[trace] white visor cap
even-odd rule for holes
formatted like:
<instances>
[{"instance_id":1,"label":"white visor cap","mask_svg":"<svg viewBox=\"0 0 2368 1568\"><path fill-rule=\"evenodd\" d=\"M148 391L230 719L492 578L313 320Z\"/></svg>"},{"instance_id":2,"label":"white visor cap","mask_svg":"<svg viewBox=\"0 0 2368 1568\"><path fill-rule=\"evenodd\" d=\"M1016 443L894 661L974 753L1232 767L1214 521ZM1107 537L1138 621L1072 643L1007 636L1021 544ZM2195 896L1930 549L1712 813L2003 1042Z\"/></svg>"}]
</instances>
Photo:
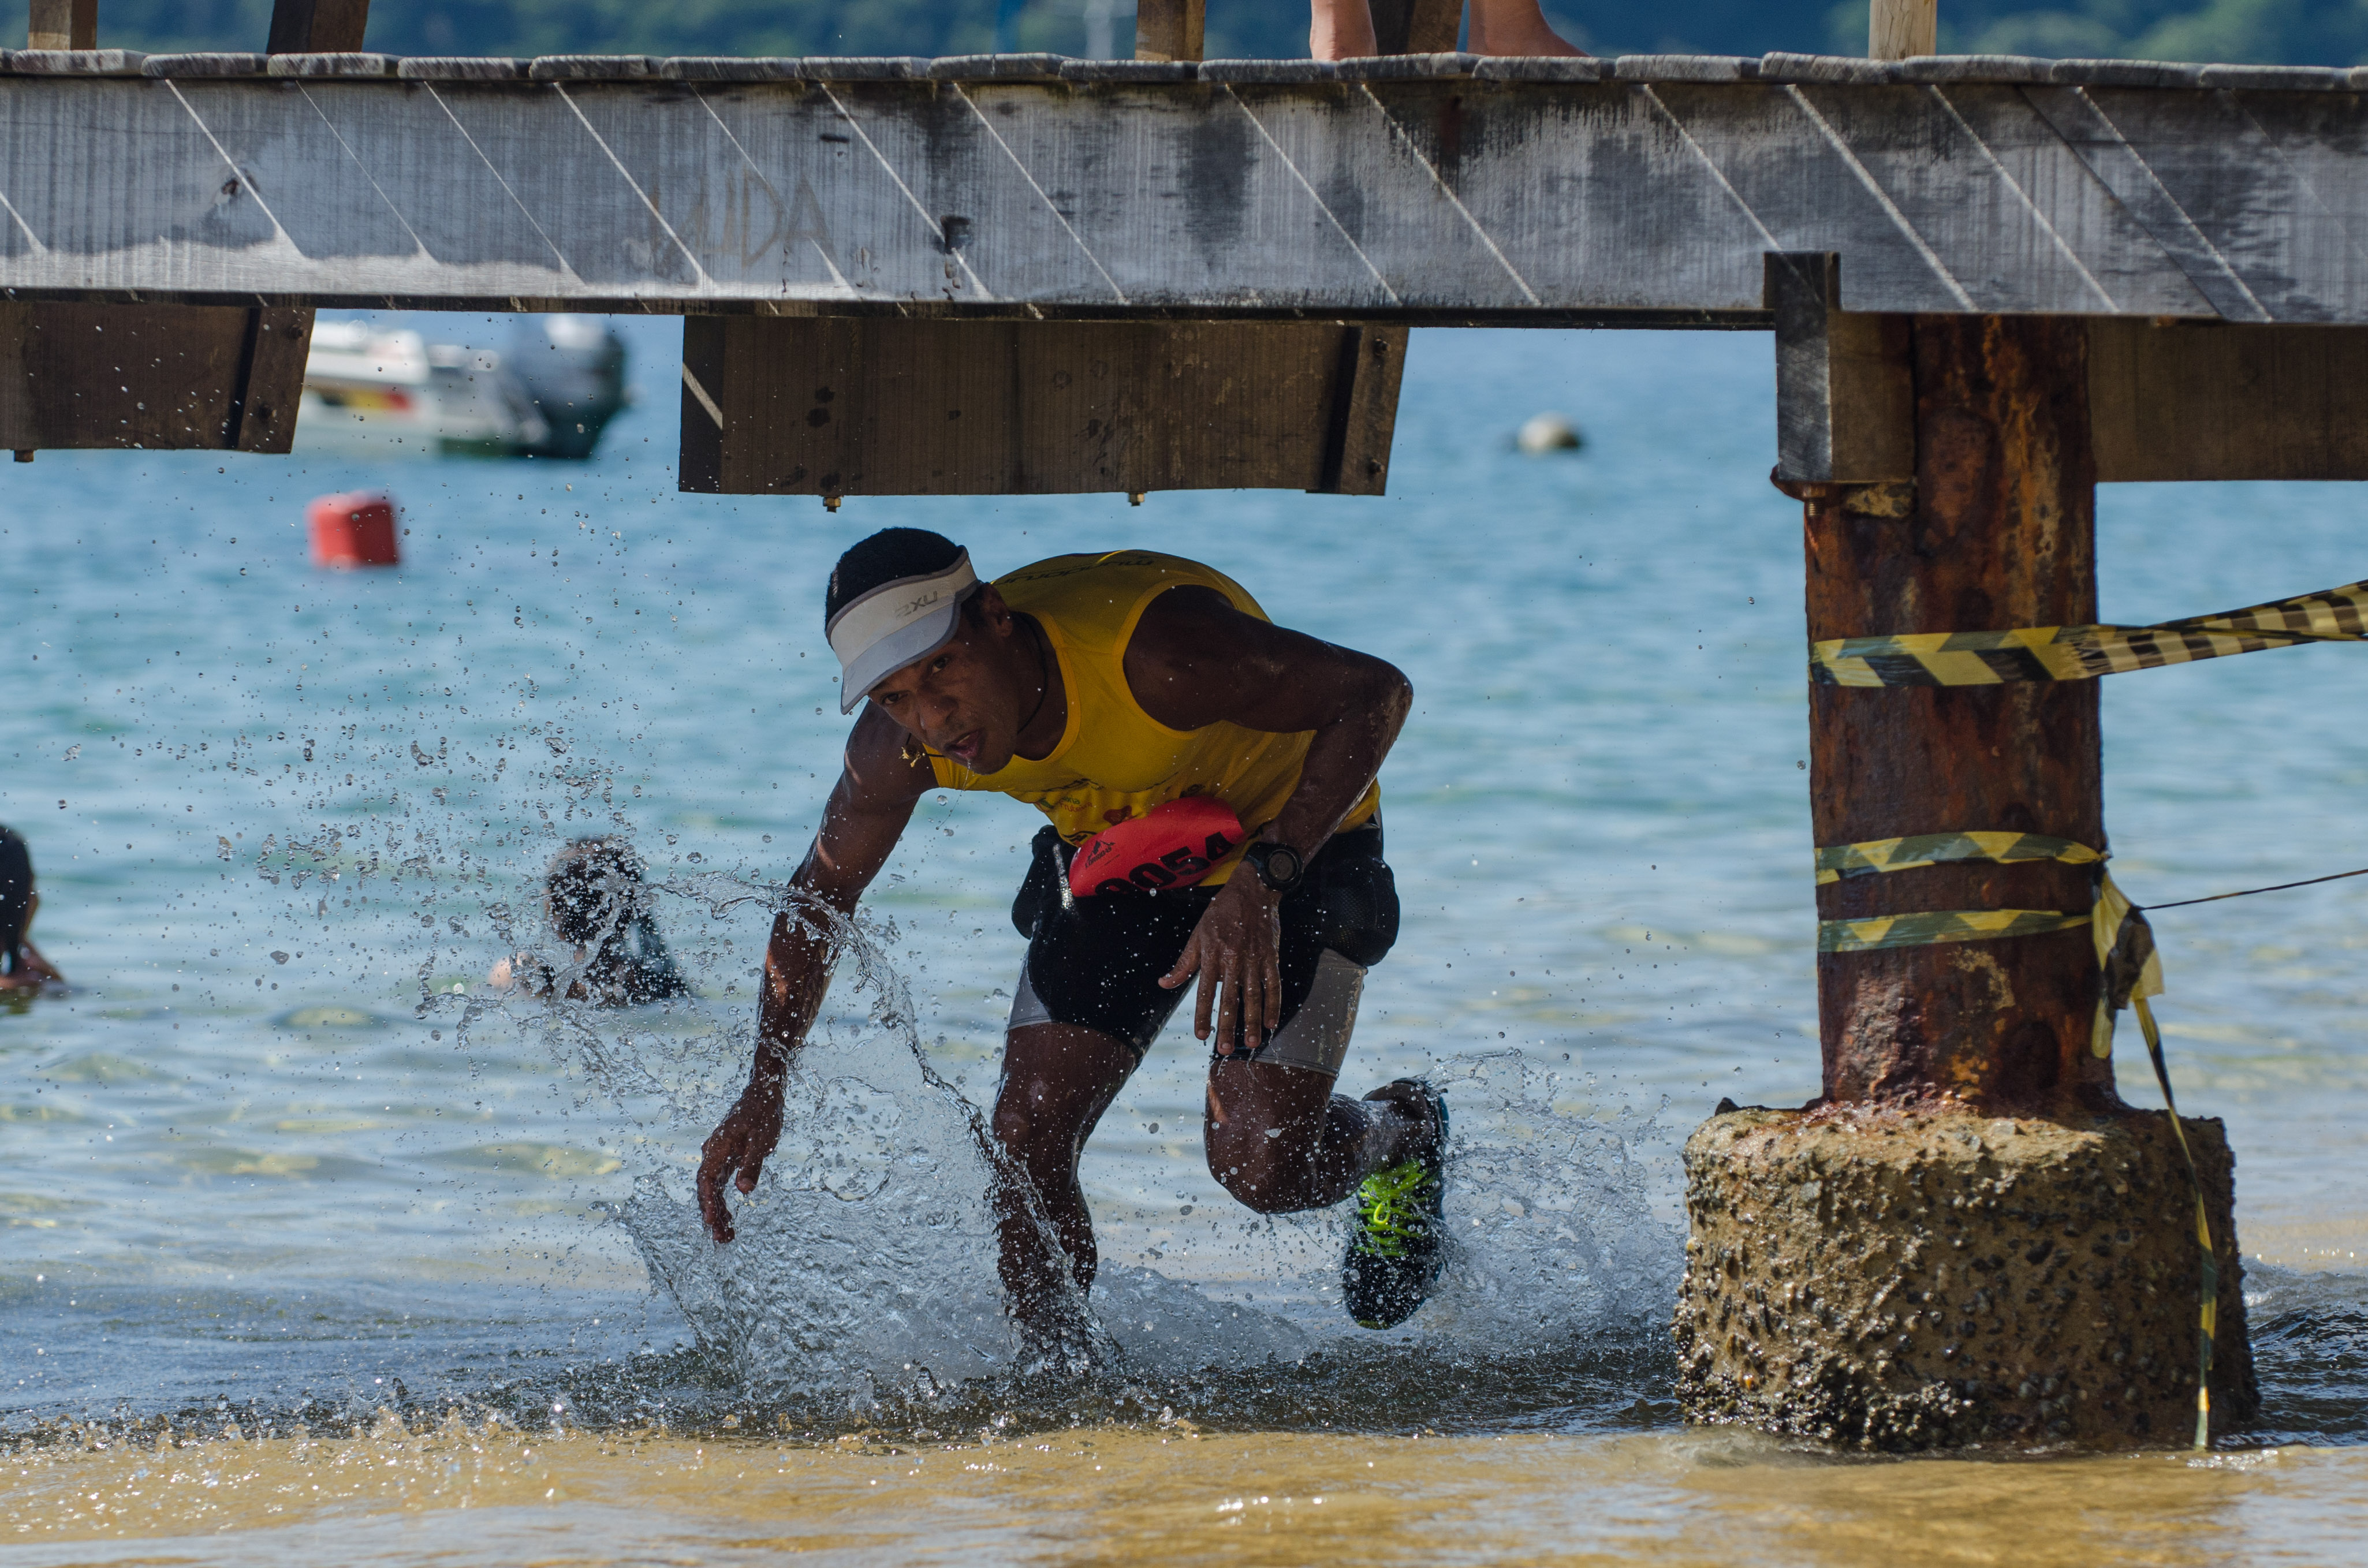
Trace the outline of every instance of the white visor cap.
<instances>
[{"instance_id":1,"label":"white visor cap","mask_svg":"<svg viewBox=\"0 0 2368 1568\"><path fill-rule=\"evenodd\" d=\"M965 548L944 571L886 582L842 607L826 623L826 637L842 667L841 712L849 713L863 701L870 687L895 671L932 654L951 641L959 628L961 606L979 585Z\"/></svg>"}]
</instances>

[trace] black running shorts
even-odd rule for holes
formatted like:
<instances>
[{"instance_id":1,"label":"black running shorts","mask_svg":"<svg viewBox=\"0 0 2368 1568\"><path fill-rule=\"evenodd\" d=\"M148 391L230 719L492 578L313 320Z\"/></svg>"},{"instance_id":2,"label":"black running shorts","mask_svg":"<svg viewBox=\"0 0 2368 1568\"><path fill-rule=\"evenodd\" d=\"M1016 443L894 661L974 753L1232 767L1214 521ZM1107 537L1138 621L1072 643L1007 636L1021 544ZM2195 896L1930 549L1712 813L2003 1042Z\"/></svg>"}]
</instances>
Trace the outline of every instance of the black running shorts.
<instances>
[{"instance_id":1,"label":"black running shorts","mask_svg":"<svg viewBox=\"0 0 2368 1568\"><path fill-rule=\"evenodd\" d=\"M1173 968L1218 890L1203 887L1064 897L1069 848L1049 825L1036 835L1030 869L1012 908L1013 925L1030 939L1010 1026L1056 1022L1092 1028L1144 1052L1178 1006L1194 994L1199 979L1169 991L1156 982ZM1364 970L1385 956L1397 937L1399 907L1379 819L1335 835L1309 863L1303 885L1280 903L1282 1025L1248 1050L1251 1057L1337 1072ZM1256 875L1246 864L1235 875Z\"/></svg>"}]
</instances>

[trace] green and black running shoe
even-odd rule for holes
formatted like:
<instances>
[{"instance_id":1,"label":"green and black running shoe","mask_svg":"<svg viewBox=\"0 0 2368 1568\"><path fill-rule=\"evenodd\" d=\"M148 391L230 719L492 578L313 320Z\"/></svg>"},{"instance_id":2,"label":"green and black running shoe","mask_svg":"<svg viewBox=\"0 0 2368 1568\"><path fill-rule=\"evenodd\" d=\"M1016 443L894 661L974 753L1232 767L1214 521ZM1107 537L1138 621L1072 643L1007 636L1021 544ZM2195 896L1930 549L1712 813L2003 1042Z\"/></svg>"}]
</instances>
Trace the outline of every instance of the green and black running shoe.
<instances>
[{"instance_id":1,"label":"green and black running shoe","mask_svg":"<svg viewBox=\"0 0 2368 1568\"><path fill-rule=\"evenodd\" d=\"M1427 1110L1435 1120L1435 1132L1423 1154L1375 1173L1364 1181L1354 1197L1356 1211L1342 1275L1345 1305L1353 1320L1368 1329L1387 1329L1403 1322L1422 1305L1439 1277L1445 1228L1442 1210L1448 1119L1443 1096L1421 1080L1402 1078L1366 1097L1396 1101Z\"/></svg>"}]
</instances>

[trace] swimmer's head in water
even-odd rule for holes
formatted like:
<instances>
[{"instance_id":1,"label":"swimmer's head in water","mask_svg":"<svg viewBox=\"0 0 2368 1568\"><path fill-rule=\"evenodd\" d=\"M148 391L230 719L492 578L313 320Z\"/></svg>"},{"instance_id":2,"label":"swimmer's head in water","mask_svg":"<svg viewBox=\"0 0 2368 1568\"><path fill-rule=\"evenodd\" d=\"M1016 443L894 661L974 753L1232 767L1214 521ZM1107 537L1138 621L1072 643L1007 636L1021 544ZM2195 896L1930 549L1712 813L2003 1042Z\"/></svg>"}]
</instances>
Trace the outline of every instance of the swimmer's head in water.
<instances>
[{"instance_id":1,"label":"swimmer's head in water","mask_svg":"<svg viewBox=\"0 0 2368 1568\"><path fill-rule=\"evenodd\" d=\"M545 875L545 903L554 932L564 940L582 947L605 944L647 911L648 892L642 881L643 863L623 840L591 838L574 841L554 857Z\"/></svg>"},{"instance_id":2,"label":"swimmer's head in water","mask_svg":"<svg viewBox=\"0 0 2368 1568\"><path fill-rule=\"evenodd\" d=\"M1034 634L1022 627L992 585L976 583L964 551L941 536L916 529L889 529L859 543L843 556L832 578L827 627L845 670L846 710L867 695L882 711L929 748L977 774L1002 770L1014 755L1020 729L1043 704L1045 655Z\"/></svg>"},{"instance_id":3,"label":"swimmer's head in water","mask_svg":"<svg viewBox=\"0 0 2368 1568\"><path fill-rule=\"evenodd\" d=\"M14 973L23 963L23 943L33 908L35 886L28 848L22 838L6 826L0 826L0 973Z\"/></svg>"}]
</instances>

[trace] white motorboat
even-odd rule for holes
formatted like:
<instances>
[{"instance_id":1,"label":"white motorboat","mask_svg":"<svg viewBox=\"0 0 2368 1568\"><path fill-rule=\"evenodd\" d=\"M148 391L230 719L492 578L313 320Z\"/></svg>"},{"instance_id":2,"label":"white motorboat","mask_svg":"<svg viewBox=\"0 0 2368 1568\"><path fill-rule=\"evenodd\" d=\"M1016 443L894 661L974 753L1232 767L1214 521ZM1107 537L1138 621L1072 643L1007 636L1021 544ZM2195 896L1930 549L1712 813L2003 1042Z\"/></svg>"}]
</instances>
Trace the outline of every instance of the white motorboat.
<instances>
[{"instance_id":1,"label":"white motorboat","mask_svg":"<svg viewBox=\"0 0 2368 1568\"><path fill-rule=\"evenodd\" d=\"M605 426L626 403L623 347L605 323L586 315L523 317L508 351L428 343L416 329L382 330L362 320L315 322L294 437L298 449L423 457L446 455L589 457Z\"/></svg>"}]
</instances>

